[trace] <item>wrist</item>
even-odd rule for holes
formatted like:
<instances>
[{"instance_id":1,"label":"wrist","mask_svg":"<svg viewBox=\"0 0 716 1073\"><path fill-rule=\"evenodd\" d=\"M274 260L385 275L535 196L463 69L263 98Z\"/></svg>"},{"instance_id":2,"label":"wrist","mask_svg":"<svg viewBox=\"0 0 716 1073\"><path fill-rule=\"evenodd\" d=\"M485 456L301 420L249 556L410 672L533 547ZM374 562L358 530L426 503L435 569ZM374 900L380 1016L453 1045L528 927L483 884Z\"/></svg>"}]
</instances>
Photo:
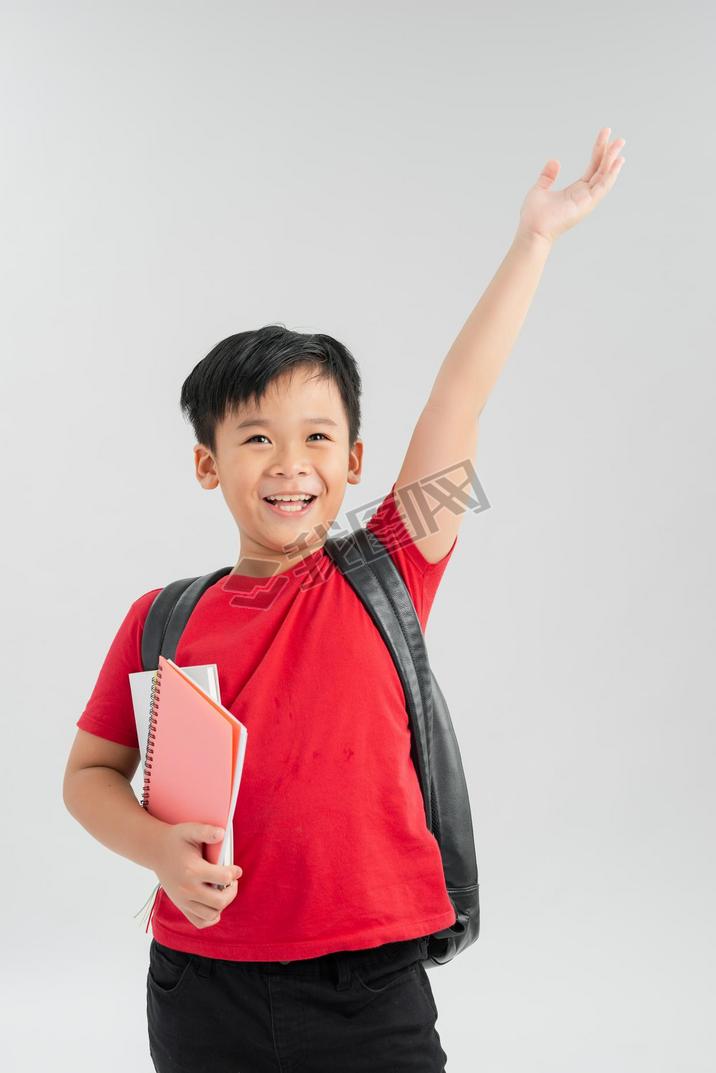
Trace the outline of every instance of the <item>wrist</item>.
<instances>
[{"instance_id":1,"label":"wrist","mask_svg":"<svg viewBox=\"0 0 716 1073\"><path fill-rule=\"evenodd\" d=\"M553 239L539 232L518 230L513 240L513 246L531 254L539 254L546 256L550 253L554 243Z\"/></svg>"},{"instance_id":2,"label":"wrist","mask_svg":"<svg viewBox=\"0 0 716 1073\"><path fill-rule=\"evenodd\" d=\"M162 869L165 861L168 836L172 826L146 813L148 819L144 827L144 865L156 873Z\"/></svg>"}]
</instances>

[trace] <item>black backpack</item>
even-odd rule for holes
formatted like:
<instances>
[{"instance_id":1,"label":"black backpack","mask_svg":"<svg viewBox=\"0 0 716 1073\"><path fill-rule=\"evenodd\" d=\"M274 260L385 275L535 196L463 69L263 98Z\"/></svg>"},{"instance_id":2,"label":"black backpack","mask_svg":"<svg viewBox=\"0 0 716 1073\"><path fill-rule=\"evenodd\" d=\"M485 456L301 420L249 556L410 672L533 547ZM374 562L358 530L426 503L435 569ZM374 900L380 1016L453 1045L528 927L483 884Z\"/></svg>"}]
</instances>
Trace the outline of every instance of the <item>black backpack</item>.
<instances>
[{"instance_id":1,"label":"black backpack","mask_svg":"<svg viewBox=\"0 0 716 1073\"><path fill-rule=\"evenodd\" d=\"M323 547L364 604L389 649L403 686L411 728L411 754L422 789L427 826L440 846L446 889L457 916L454 924L430 935L424 965L444 965L478 938L480 924L478 872L469 797L460 753L447 704L429 665L422 628L409 593L401 575L383 543L370 529L360 528L346 535L326 539ZM203 592L233 569L230 565L203 576L181 579L167 584L154 598L143 629L141 652L144 670L155 670L161 655L174 661L177 645L191 613Z\"/></svg>"}]
</instances>

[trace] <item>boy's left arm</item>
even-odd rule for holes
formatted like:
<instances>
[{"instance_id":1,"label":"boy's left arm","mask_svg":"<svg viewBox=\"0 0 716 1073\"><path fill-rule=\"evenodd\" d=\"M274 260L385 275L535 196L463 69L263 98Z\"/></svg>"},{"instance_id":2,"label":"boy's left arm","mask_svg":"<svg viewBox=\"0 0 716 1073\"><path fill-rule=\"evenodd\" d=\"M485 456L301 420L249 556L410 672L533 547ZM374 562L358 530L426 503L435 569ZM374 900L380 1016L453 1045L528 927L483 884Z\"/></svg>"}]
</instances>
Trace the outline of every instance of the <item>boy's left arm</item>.
<instances>
[{"instance_id":1,"label":"boy's left arm","mask_svg":"<svg viewBox=\"0 0 716 1073\"><path fill-rule=\"evenodd\" d=\"M625 143L623 138L608 144L610 128L603 128L597 136L589 163L582 178L561 191L550 190L560 168L558 160L550 159L523 203L517 232L507 253L490 284L468 318L443 361L426 404L415 426L396 484L395 500L401 515L428 563L441 560L453 545L469 499L469 480L474 468L480 414L521 329L548 256L557 237L589 213L613 185L625 158L617 156ZM420 523L412 524L417 513Z\"/></svg>"}]
</instances>

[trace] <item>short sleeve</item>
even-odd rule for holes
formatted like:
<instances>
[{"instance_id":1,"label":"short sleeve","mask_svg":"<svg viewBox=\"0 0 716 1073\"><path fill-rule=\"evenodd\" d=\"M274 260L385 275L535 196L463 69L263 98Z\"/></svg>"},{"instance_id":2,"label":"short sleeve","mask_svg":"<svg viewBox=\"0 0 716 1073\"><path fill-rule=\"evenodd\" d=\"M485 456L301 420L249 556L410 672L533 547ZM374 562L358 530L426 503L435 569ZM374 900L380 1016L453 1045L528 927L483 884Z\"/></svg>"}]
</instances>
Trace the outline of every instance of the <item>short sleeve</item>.
<instances>
[{"instance_id":1,"label":"short sleeve","mask_svg":"<svg viewBox=\"0 0 716 1073\"><path fill-rule=\"evenodd\" d=\"M424 631L441 580L457 543L457 534L449 551L437 562L431 563L423 556L418 543L413 538L403 520L395 500L395 482L365 527L376 535L386 547L402 576L417 612L421 625Z\"/></svg>"},{"instance_id":2,"label":"short sleeve","mask_svg":"<svg viewBox=\"0 0 716 1073\"><path fill-rule=\"evenodd\" d=\"M77 727L88 732L122 745L139 748L128 673L143 670L141 655L142 630L152 602L161 589L154 589L138 598L130 607L109 647L92 692L80 717L76 722Z\"/></svg>"}]
</instances>

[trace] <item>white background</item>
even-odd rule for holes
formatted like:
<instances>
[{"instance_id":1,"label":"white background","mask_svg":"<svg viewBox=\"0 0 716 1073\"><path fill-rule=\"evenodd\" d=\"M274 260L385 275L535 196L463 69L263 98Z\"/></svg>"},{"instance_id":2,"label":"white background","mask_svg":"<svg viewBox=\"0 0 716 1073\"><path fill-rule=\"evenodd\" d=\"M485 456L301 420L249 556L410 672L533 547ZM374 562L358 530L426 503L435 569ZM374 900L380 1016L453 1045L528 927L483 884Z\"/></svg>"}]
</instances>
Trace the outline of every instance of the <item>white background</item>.
<instances>
[{"instance_id":1,"label":"white background","mask_svg":"<svg viewBox=\"0 0 716 1073\"><path fill-rule=\"evenodd\" d=\"M5 1069L150 1073L144 994L149 937L135 918L156 877L94 841L63 807L61 780L76 726L110 642L132 600L150 588L236 562L239 537L219 491L205 493L193 478L193 435L178 411L179 388L193 366L224 336L271 322L334 335L353 350L364 378L364 478L343 501L346 511L385 494L398 472L412 429L446 351L510 246L523 197L550 156L562 162L557 188L580 176L601 125L626 138L624 167L613 191L593 215L557 242L516 346L482 417L476 466L492 509L465 519L426 634L433 666L451 709L470 786L481 882L482 933L469 952L430 973L450 1073L669 1073L713 1070L714 817L713 628L714 459L713 286L713 14L706 4L604 4L594 11L548 0L545 4L407 3L31 3L2 5L0 135L4 484L2 1018Z\"/></svg>"}]
</instances>

